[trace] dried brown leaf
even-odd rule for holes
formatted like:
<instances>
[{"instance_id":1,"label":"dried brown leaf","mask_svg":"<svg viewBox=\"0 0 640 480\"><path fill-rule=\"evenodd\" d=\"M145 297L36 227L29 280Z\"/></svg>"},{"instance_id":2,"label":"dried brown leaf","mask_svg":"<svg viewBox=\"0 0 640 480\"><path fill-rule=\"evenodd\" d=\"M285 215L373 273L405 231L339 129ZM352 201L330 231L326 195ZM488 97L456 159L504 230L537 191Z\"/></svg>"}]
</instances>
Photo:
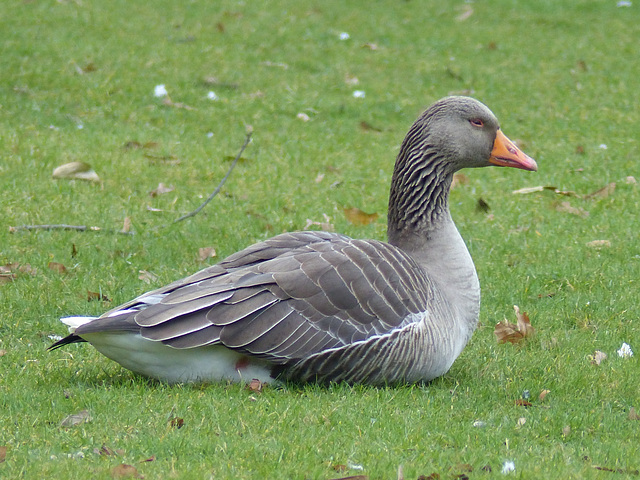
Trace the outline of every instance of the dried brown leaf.
<instances>
[{"instance_id":1,"label":"dried brown leaf","mask_svg":"<svg viewBox=\"0 0 640 480\"><path fill-rule=\"evenodd\" d=\"M156 456L154 455L152 455L152 456L146 459L140 461L139 463L141 463L152 462L156 460Z\"/></svg>"},{"instance_id":2,"label":"dried brown leaf","mask_svg":"<svg viewBox=\"0 0 640 480\"><path fill-rule=\"evenodd\" d=\"M494 332L497 339L498 343L504 343L509 342L514 344L523 340L524 338L533 336L535 330L531 325L529 318L526 312L521 313L518 306L514 305L514 309L517 320L517 324L511 324L505 318L504 322L499 322L496 326Z\"/></svg>"},{"instance_id":3,"label":"dried brown leaf","mask_svg":"<svg viewBox=\"0 0 640 480\"><path fill-rule=\"evenodd\" d=\"M441 476L437 473L435 472L427 476L423 475L419 475L418 480L440 480Z\"/></svg>"},{"instance_id":4,"label":"dried brown leaf","mask_svg":"<svg viewBox=\"0 0 640 480\"><path fill-rule=\"evenodd\" d=\"M362 130L367 131L382 132L382 129L376 127L365 121L361 121L359 125Z\"/></svg>"},{"instance_id":5,"label":"dried brown leaf","mask_svg":"<svg viewBox=\"0 0 640 480\"><path fill-rule=\"evenodd\" d=\"M213 258L217 256L217 255L216 251L214 247L203 247L198 249L198 257L200 261L204 261L210 258Z\"/></svg>"},{"instance_id":6,"label":"dried brown leaf","mask_svg":"<svg viewBox=\"0 0 640 480\"><path fill-rule=\"evenodd\" d=\"M591 364L598 365L600 365L607 357L606 353L596 350L593 355L589 355L588 358Z\"/></svg>"},{"instance_id":7,"label":"dried brown leaf","mask_svg":"<svg viewBox=\"0 0 640 480\"><path fill-rule=\"evenodd\" d=\"M370 214L363 211L356 207L351 207L349 208L345 208L343 209L345 216L349 222L354 225L361 226L367 225L375 221L379 217L379 213L372 213Z\"/></svg>"},{"instance_id":8,"label":"dried brown leaf","mask_svg":"<svg viewBox=\"0 0 640 480\"><path fill-rule=\"evenodd\" d=\"M640 420L640 416L636 411L635 407L631 407L629 412L628 417L629 420L633 420L635 421Z\"/></svg>"},{"instance_id":9,"label":"dried brown leaf","mask_svg":"<svg viewBox=\"0 0 640 480\"><path fill-rule=\"evenodd\" d=\"M158 280L158 276L148 271L144 270L139 270L139 274L138 278L148 284L152 282L156 282Z\"/></svg>"},{"instance_id":10,"label":"dried brown leaf","mask_svg":"<svg viewBox=\"0 0 640 480\"><path fill-rule=\"evenodd\" d=\"M178 429L182 428L184 425L184 418L174 417L169 422L171 426L172 427Z\"/></svg>"},{"instance_id":11,"label":"dried brown leaf","mask_svg":"<svg viewBox=\"0 0 640 480\"><path fill-rule=\"evenodd\" d=\"M586 199L601 198L605 198L609 196L614 193L616 186L616 182L612 182L607 185L585 196Z\"/></svg>"},{"instance_id":12,"label":"dried brown leaf","mask_svg":"<svg viewBox=\"0 0 640 480\"><path fill-rule=\"evenodd\" d=\"M1 357L7 354L7 350L3 349L0 349L0 357Z\"/></svg>"},{"instance_id":13,"label":"dried brown leaf","mask_svg":"<svg viewBox=\"0 0 640 480\"><path fill-rule=\"evenodd\" d=\"M111 469L111 476L116 479L123 478L143 478L143 476L139 474L137 469L134 466L126 464L121 464Z\"/></svg>"},{"instance_id":14,"label":"dried brown leaf","mask_svg":"<svg viewBox=\"0 0 640 480\"><path fill-rule=\"evenodd\" d=\"M64 164L55 168L52 175L54 179L77 179L100 183L100 178L90 165L84 162L69 162L71 163Z\"/></svg>"},{"instance_id":15,"label":"dried brown leaf","mask_svg":"<svg viewBox=\"0 0 640 480\"><path fill-rule=\"evenodd\" d=\"M17 277L17 275L9 273L1 273L0 276L0 284L7 284L13 282Z\"/></svg>"},{"instance_id":16,"label":"dried brown leaf","mask_svg":"<svg viewBox=\"0 0 640 480\"><path fill-rule=\"evenodd\" d=\"M586 246L592 248L598 249L611 247L611 242L608 240L595 240L586 243Z\"/></svg>"},{"instance_id":17,"label":"dried brown leaf","mask_svg":"<svg viewBox=\"0 0 640 480\"><path fill-rule=\"evenodd\" d=\"M78 253L77 248L75 244L76 243L72 243L71 257L74 258L76 257Z\"/></svg>"},{"instance_id":18,"label":"dried brown leaf","mask_svg":"<svg viewBox=\"0 0 640 480\"><path fill-rule=\"evenodd\" d=\"M375 43L374 43L369 42L362 45L362 48L366 48L370 50L375 51L379 49L379 46Z\"/></svg>"},{"instance_id":19,"label":"dried brown leaf","mask_svg":"<svg viewBox=\"0 0 640 480\"><path fill-rule=\"evenodd\" d=\"M190 111L196 110L195 108L180 102L174 102L174 101L169 98L171 97L166 96L163 101L163 104L166 106L180 109L184 109Z\"/></svg>"},{"instance_id":20,"label":"dried brown leaf","mask_svg":"<svg viewBox=\"0 0 640 480\"><path fill-rule=\"evenodd\" d=\"M538 398L540 402L544 401L544 400L546 397L550 392L550 390L545 389L541 391Z\"/></svg>"},{"instance_id":21,"label":"dried brown leaf","mask_svg":"<svg viewBox=\"0 0 640 480\"><path fill-rule=\"evenodd\" d=\"M453 469L453 470L466 473L470 473L473 472L473 467L469 464L457 464Z\"/></svg>"},{"instance_id":22,"label":"dried brown leaf","mask_svg":"<svg viewBox=\"0 0 640 480\"><path fill-rule=\"evenodd\" d=\"M123 226L121 230L122 233L129 233L131 228L131 218L127 216L128 217L125 217L123 222Z\"/></svg>"},{"instance_id":23,"label":"dried brown leaf","mask_svg":"<svg viewBox=\"0 0 640 480\"><path fill-rule=\"evenodd\" d=\"M63 264L56 262L49 262L47 267L51 270L60 274L62 274L66 273L67 269Z\"/></svg>"},{"instance_id":24,"label":"dried brown leaf","mask_svg":"<svg viewBox=\"0 0 640 480\"><path fill-rule=\"evenodd\" d=\"M256 379L253 379L246 385L246 389L256 393L260 393L262 390L264 385L260 380Z\"/></svg>"},{"instance_id":25,"label":"dried brown leaf","mask_svg":"<svg viewBox=\"0 0 640 480\"><path fill-rule=\"evenodd\" d=\"M532 406L532 403L524 399L520 398L515 401L515 405L517 406L528 407Z\"/></svg>"},{"instance_id":26,"label":"dried brown leaf","mask_svg":"<svg viewBox=\"0 0 640 480\"><path fill-rule=\"evenodd\" d=\"M117 454L117 451L115 451L103 444L98 450L98 448L94 448L93 453L98 455L105 456L112 456Z\"/></svg>"},{"instance_id":27,"label":"dried brown leaf","mask_svg":"<svg viewBox=\"0 0 640 480\"><path fill-rule=\"evenodd\" d=\"M178 165L182 162L174 155L154 155L146 153L145 152L144 157L148 159L153 163L159 162L167 165L174 166Z\"/></svg>"},{"instance_id":28,"label":"dried brown leaf","mask_svg":"<svg viewBox=\"0 0 640 480\"><path fill-rule=\"evenodd\" d=\"M568 201L564 201L559 204L555 209L560 212L567 213L579 216L586 218L589 216L589 212L580 207L573 207Z\"/></svg>"},{"instance_id":29,"label":"dried brown leaf","mask_svg":"<svg viewBox=\"0 0 640 480\"><path fill-rule=\"evenodd\" d=\"M4 462L6 459L7 451L7 447L5 446L0 446L0 463Z\"/></svg>"},{"instance_id":30,"label":"dried brown leaf","mask_svg":"<svg viewBox=\"0 0 640 480\"><path fill-rule=\"evenodd\" d=\"M63 419L60 423L60 427L72 427L78 425L82 423L89 422L92 420L91 416L88 410L84 409L79 412L69 415Z\"/></svg>"},{"instance_id":31,"label":"dried brown leaf","mask_svg":"<svg viewBox=\"0 0 640 480\"><path fill-rule=\"evenodd\" d=\"M469 5L465 5L464 8L463 12L456 17L456 20L460 22L466 20L472 16L474 12L473 8Z\"/></svg>"},{"instance_id":32,"label":"dried brown leaf","mask_svg":"<svg viewBox=\"0 0 640 480\"><path fill-rule=\"evenodd\" d=\"M469 184L469 177L463 173L455 173L453 176L453 181L452 179L451 187L452 189L457 187L461 185L465 185Z\"/></svg>"},{"instance_id":33,"label":"dried brown leaf","mask_svg":"<svg viewBox=\"0 0 640 480\"><path fill-rule=\"evenodd\" d=\"M171 185L168 186L161 182L160 181L157 188L149 192L150 197L154 197L168 193L169 193L175 190L175 187Z\"/></svg>"},{"instance_id":34,"label":"dried brown leaf","mask_svg":"<svg viewBox=\"0 0 640 480\"><path fill-rule=\"evenodd\" d=\"M99 292L97 292L87 291L87 301L95 301L97 300L107 302L111 302L111 299L110 299L105 295Z\"/></svg>"},{"instance_id":35,"label":"dried brown leaf","mask_svg":"<svg viewBox=\"0 0 640 480\"><path fill-rule=\"evenodd\" d=\"M322 231L326 231L331 232L335 231L335 226L331 222L331 218L327 215L323 213L324 222L311 221L311 219L307 219L303 230L310 230L312 226L319 226Z\"/></svg>"},{"instance_id":36,"label":"dried brown leaf","mask_svg":"<svg viewBox=\"0 0 640 480\"><path fill-rule=\"evenodd\" d=\"M637 184L637 180L632 176L627 176L625 179L625 183L629 184L630 185L635 185Z\"/></svg>"}]
</instances>

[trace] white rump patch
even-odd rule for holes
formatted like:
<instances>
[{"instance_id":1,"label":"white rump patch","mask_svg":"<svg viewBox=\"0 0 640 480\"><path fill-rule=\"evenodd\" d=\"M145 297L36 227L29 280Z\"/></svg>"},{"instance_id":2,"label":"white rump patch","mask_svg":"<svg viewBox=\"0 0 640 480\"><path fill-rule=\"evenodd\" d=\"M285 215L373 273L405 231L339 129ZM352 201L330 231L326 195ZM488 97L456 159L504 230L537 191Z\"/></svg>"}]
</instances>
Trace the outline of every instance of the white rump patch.
<instances>
[{"instance_id":1,"label":"white rump patch","mask_svg":"<svg viewBox=\"0 0 640 480\"><path fill-rule=\"evenodd\" d=\"M77 328L94 320L99 317L77 316L73 316L69 317L64 317L59 320L69 327L69 333L74 333Z\"/></svg>"}]
</instances>

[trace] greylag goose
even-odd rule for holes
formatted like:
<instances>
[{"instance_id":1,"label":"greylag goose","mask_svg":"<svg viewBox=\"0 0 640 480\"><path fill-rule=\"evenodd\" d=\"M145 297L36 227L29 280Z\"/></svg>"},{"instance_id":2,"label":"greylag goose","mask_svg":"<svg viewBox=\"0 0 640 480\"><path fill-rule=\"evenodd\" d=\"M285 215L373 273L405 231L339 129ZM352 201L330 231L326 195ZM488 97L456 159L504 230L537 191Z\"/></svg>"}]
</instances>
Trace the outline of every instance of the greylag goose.
<instances>
[{"instance_id":1,"label":"greylag goose","mask_svg":"<svg viewBox=\"0 0 640 480\"><path fill-rule=\"evenodd\" d=\"M355 239L339 234L320 231L285 233L251 246L210 267L116 307L99 317L70 317L62 319L72 333L48 348L54 349L67 344L85 341L129 370L166 382L269 381L280 379L296 381L365 383L373 385L429 381L447 372L469 340L477 324L480 304L479 282L472 259L449 213L448 197L453 174L460 169L495 165L536 171L537 165L501 132L497 119L486 106L472 98L455 96L438 100L417 119L401 144L391 182L388 216L388 242Z\"/></svg>"}]
</instances>

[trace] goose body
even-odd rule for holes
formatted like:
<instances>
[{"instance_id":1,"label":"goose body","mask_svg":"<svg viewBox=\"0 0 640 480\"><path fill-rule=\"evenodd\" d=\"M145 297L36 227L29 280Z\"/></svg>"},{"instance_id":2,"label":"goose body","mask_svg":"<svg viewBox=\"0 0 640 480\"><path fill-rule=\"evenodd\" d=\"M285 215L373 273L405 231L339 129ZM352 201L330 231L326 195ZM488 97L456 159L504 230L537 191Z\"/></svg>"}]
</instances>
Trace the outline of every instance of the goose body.
<instances>
[{"instance_id":1,"label":"goose body","mask_svg":"<svg viewBox=\"0 0 640 480\"><path fill-rule=\"evenodd\" d=\"M354 239L339 234L313 231L285 233L253 245L208 268L156 290L144 294L98 317L64 317L72 333L49 348L86 340L106 356L137 373L171 383L289 379L297 381L340 382L377 384L429 381L445 373L464 348L477 325L480 302L480 288L473 261L449 213L448 194L454 172L461 169L494 165L536 170L536 163L508 140L500 130L496 118L486 106L469 97L446 97L428 108L413 125L402 143L393 174L388 217L388 242Z\"/></svg>"}]
</instances>

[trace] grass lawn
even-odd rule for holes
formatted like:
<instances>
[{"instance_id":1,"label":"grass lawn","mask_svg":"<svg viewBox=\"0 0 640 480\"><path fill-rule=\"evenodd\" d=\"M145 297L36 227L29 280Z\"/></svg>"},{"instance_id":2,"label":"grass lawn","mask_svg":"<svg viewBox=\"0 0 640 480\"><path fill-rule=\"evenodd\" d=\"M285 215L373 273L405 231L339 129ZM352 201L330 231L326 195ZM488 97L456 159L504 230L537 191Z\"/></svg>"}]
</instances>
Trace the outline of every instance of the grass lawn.
<instances>
[{"instance_id":1,"label":"grass lawn","mask_svg":"<svg viewBox=\"0 0 640 480\"><path fill-rule=\"evenodd\" d=\"M638 479L640 452L640 406L639 185L640 126L639 2L620 8L614 0L544 0L315 2L289 1L140 2L83 0L19 0L5 3L0 17L2 68L0 87L0 265L4 265L0 286L0 478L53 478L328 479L359 475L374 479L396 479L401 465L404 478ZM487 104L501 120L504 132L539 162L538 174L499 168L465 171L466 182L452 189L452 213L475 261L483 291L481 326L447 375L427 385L391 388L291 386L254 392L237 385L169 386L138 378L84 344L46 353L52 336L66 333L58 317L77 314L96 315L141 293L209 265L247 245L282 232L303 229L308 221L332 223L337 231L357 237L384 239L389 180L400 142L417 115L432 102L450 93L470 94ZM529 314L537 335L518 345L496 343L494 324L514 317L513 304ZM251 125L254 138L218 196L197 216L171 226L172 220L197 207L222 179ZM52 179L53 168L76 160L90 164L101 181ZM46 224L100 226L104 231L14 230L9 227ZM350 223L342 210L351 206L380 216L365 227ZM511 192L536 185L557 188L525 194ZM616 353L624 341L636 352L624 359ZM218 257L200 259L199 248L214 247ZM155 86L166 86L170 100L154 97ZM599 365L588 358L598 350L608 355ZM151 197L160 182L174 190ZM118 234L128 217L133 235ZM85 417L79 424L66 419L75 413ZM508 460L516 470L501 473ZM490 210L476 207L482 198Z\"/></svg>"}]
</instances>

